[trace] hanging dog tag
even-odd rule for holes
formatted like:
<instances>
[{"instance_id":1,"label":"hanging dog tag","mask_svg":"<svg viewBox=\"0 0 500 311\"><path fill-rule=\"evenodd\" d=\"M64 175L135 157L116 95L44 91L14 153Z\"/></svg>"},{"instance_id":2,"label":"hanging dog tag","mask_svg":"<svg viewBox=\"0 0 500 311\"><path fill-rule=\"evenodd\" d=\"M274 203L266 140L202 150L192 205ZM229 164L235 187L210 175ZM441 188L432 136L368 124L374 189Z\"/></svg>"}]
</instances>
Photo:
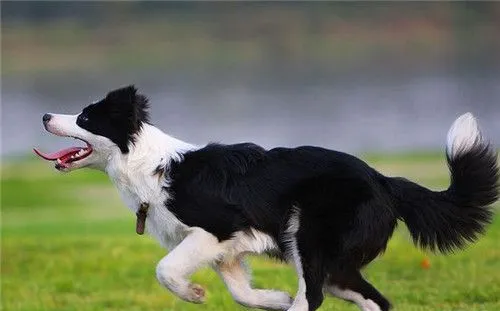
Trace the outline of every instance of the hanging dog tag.
<instances>
[{"instance_id":1,"label":"hanging dog tag","mask_svg":"<svg viewBox=\"0 0 500 311\"><path fill-rule=\"evenodd\" d=\"M140 207L136 214L137 219L136 222L136 233L140 235L144 234L146 217L147 217L147 212L149 207L149 203L141 203Z\"/></svg>"}]
</instances>

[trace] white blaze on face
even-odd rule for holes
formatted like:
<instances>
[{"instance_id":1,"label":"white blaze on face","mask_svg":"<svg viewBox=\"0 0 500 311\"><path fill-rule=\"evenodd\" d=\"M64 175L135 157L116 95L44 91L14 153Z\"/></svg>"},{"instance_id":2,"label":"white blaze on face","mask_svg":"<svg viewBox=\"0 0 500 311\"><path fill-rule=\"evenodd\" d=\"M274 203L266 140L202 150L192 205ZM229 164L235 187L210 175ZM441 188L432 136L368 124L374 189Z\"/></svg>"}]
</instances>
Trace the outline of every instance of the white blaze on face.
<instances>
[{"instance_id":1,"label":"white blaze on face","mask_svg":"<svg viewBox=\"0 0 500 311\"><path fill-rule=\"evenodd\" d=\"M78 115L50 114L51 118L44 124L47 131L58 136L63 136L76 138L85 142L87 147L70 147L50 154L34 149L35 153L46 160L56 162L56 168L61 171L69 171L87 166L100 169L104 169L107 155L117 149L119 150L113 142L104 136L96 135L80 127L76 122Z\"/></svg>"}]
</instances>

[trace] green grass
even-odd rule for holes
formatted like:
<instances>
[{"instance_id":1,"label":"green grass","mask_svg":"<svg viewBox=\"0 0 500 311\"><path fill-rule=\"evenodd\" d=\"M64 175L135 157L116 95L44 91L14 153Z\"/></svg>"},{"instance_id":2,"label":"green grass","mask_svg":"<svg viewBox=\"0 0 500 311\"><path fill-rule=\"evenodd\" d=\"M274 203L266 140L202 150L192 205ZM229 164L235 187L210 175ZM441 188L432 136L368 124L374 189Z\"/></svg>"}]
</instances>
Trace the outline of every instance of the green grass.
<instances>
[{"instance_id":1,"label":"green grass","mask_svg":"<svg viewBox=\"0 0 500 311\"><path fill-rule=\"evenodd\" d=\"M150 237L134 234L134 217L121 203L117 192L103 174L91 171L80 171L64 175L58 173L41 161L21 160L8 162L2 166L1 195L2 215L2 249L1 264L2 304L4 310L189 310L246 310L233 302L229 294L214 272L204 268L192 277L195 281L206 286L208 298L204 306L186 303L176 298L157 283L154 270L157 261L167 253ZM497 216L486 236L463 251L447 257L428 254L414 248L404 227L395 233L386 253L365 270L365 274L372 283L390 298L398 311L437 310L500 310L500 220ZM439 154L409 154L394 156L373 155L362 157L385 174L406 176L433 189L441 189L446 186L448 179L444 157ZM250 262L254 273L254 284L259 287L278 288L294 293L297 281L292 268L265 258L251 258ZM335 299L327 298L320 310L357 310L356 307ZM431 259L431 269L421 269L420 261L427 256Z\"/></svg>"}]
</instances>

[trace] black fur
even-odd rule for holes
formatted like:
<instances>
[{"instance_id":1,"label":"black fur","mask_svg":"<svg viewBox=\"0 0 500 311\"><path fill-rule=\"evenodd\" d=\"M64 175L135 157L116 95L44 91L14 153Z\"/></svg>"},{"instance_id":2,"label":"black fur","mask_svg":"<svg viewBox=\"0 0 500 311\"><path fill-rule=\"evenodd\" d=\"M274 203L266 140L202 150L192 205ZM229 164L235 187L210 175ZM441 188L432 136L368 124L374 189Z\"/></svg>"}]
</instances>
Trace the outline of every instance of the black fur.
<instances>
[{"instance_id":1,"label":"black fur","mask_svg":"<svg viewBox=\"0 0 500 311\"><path fill-rule=\"evenodd\" d=\"M492 220L492 212L490 205L498 199L498 190L497 183L499 176L497 165L497 154L488 144L478 143L468 152L460 155L454 159L449 156L447 158L451 176L451 185L447 190L440 192L434 192L401 178L388 179L390 191L397 200L395 206L401 219L405 222L415 243L421 247L433 251L438 250L443 253L451 252L456 249L463 248L467 242L472 242L476 240L479 234L483 233L485 226Z\"/></svg>"},{"instance_id":2,"label":"black fur","mask_svg":"<svg viewBox=\"0 0 500 311\"><path fill-rule=\"evenodd\" d=\"M167 176L172 197L165 205L186 225L201 227L217 236L221 240L229 239L233 233L254 228L272 236L279 246L282 258L288 252L285 233L290 216L295 207L300 213L300 227L296 237L298 249L303 265L310 311L318 308L323 300L324 283L353 290L374 301L384 310L390 309L390 303L360 275L359 270L383 252L399 218L406 223L417 245L446 252L463 246L466 241L473 241L491 219L489 207L498 197L496 155L488 145L478 144L470 151L455 159L449 159L452 181L450 188L443 192L434 192L404 179L385 177L354 156L317 147L281 148L266 150L254 144L247 143L234 145L211 144L201 149L183 154L183 161L170 163Z\"/></svg>"},{"instance_id":3,"label":"black fur","mask_svg":"<svg viewBox=\"0 0 500 311\"><path fill-rule=\"evenodd\" d=\"M133 86L128 86L123 88L109 92L105 98L84 108L77 120L77 125L95 134L107 137L117 145L123 153L129 153L129 144L134 142L135 134L140 130L143 123L149 123L148 106L148 101L146 97L137 93L137 89Z\"/></svg>"}]
</instances>

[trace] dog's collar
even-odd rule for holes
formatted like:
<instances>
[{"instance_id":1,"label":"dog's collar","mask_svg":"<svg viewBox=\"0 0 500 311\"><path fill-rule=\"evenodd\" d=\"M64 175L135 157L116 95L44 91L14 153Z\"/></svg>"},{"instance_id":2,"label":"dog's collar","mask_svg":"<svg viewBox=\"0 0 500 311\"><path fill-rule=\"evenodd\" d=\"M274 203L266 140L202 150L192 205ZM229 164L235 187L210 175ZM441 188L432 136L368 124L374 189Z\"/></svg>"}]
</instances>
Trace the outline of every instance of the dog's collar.
<instances>
[{"instance_id":1,"label":"dog's collar","mask_svg":"<svg viewBox=\"0 0 500 311\"><path fill-rule=\"evenodd\" d=\"M149 203L141 203L141 204L136 214L137 219L136 222L136 233L140 235L144 234L145 227L145 223L149 206Z\"/></svg>"}]
</instances>

